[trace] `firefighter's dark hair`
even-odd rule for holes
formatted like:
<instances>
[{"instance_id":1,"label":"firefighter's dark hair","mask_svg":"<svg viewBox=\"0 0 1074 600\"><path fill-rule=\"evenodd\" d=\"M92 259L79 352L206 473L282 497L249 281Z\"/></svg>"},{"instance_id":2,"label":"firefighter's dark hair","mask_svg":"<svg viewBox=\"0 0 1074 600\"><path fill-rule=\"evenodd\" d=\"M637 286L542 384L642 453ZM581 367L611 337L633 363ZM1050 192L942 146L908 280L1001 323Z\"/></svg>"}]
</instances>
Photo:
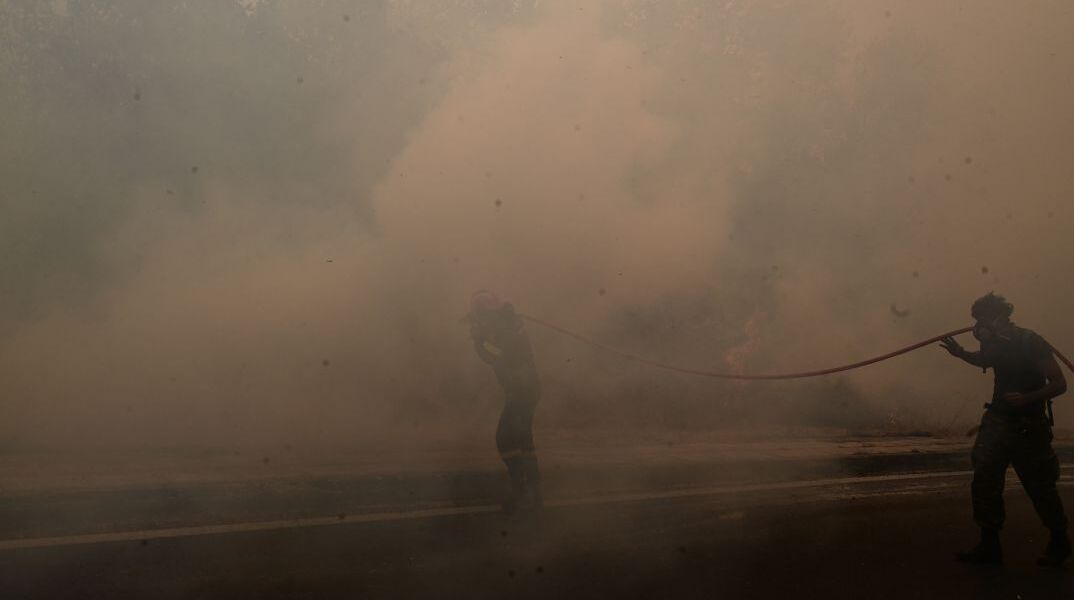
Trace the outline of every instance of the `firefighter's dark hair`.
<instances>
[{"instance_id":1,"label":"firefighter's dark hair","mask_svg":"<svg viewBox=\"0 0 1074 600\"><path fill-rule=\"evenodd\" d=\"M1006 300L1003 296L997 295L993 292L989 293L981 297L974 302L971 309L971 314L975 319L982 320L994 320L998 318L1008 318L1013 314L1014 308L1012 304Z\"/></svg>"}]
</instances>

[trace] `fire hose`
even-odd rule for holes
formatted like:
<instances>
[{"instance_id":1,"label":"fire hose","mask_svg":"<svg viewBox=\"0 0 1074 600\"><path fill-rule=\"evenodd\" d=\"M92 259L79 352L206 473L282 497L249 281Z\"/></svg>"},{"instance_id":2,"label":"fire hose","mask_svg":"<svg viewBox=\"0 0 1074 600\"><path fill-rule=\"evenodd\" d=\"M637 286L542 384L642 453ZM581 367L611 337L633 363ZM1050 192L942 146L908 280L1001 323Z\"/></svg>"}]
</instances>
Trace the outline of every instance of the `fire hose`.
<instances>
[{"instance_id":1,"label":"fire hose","mask_svg":"<svg viewBox=\"0 0 1074 600\"><path fill-rule=\"evenodd\" d=\"M853 370L884 361L935 343L944 339L972 331L974 327L966 327L941 334L878 356L852 363L828 368L801 372L769 374L741 374L678 366L657 361L612 347L541 319L526 315L519 315L528 321L583 343L607 353L656 368L681 373L721 379L746 380L780 380L799 379L816 377ZM1052 353L1074 374L1074 363L1053 346L1049 345ZM1049 401L1048 413L1051 418L1051 401Z\"/></svg>"}]
</instances>

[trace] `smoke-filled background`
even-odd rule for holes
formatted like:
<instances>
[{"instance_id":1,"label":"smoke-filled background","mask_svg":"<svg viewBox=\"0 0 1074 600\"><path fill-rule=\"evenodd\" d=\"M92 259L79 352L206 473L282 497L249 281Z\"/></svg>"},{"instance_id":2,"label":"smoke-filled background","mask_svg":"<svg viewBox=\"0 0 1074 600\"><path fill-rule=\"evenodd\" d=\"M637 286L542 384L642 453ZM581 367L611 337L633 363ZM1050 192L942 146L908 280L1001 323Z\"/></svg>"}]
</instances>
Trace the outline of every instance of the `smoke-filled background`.
<instances>
[{"instance_id":1,"label":"smoke-filled background","mask_svg":"<svg viewBox=\"0 0 1074 600\"><path fill-rule=\"evenodd\" d=\"M1015 302L1015 319L1074 353L1070 318L1074 166L1074 7L1064 1L972 2L605 0L281 1L0 0L0 447L7 449L176 446L398 444L491 436L501 398L490 372L473 354L462 317L473 289L494 288L524 311L656 360L733 372L779 372L843 364L968 324L971 300L993 289ZM786 383L724 383L641 368L530 326L546 391L538 416L538 439L558 430L593 436L651 431L950 430L971 423L990 392L991 378L933 348L838 378ZM1057 408L1060 425L1074 423L1063 398Z\"/></svg>"}]
</instances>

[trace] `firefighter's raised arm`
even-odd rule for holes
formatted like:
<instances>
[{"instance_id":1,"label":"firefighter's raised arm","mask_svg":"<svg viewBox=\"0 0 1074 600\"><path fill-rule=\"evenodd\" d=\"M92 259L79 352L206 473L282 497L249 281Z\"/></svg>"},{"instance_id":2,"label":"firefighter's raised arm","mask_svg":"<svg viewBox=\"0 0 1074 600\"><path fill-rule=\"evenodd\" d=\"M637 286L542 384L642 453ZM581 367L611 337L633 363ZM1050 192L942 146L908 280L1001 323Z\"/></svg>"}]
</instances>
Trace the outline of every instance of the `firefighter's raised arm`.
<instances>
[{"instance_id":1,"label":"firefighter's raised arm","mask_svg":"<svg viewBox=\"0 0 1074 600\"><path fill-rule=\"evenodd\" d=\"M958 342L951 337L947 337L942 339L940 344L942 348L952 355L972 365L983 368L988 367L982 356L981 352L973 352L965 350Z\"/></svg>"}]
</instances>

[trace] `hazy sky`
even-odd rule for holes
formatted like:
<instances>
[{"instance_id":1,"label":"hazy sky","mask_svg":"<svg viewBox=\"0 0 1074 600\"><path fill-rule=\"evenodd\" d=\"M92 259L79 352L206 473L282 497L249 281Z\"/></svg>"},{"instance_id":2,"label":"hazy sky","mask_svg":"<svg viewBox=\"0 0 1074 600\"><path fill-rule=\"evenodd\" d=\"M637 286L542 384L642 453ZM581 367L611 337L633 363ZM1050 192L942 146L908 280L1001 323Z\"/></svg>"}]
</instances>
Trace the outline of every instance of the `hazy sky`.
<instances>
[{"instance_id":1,"label":"hazy sky","mask_svg":"<svg viewBox=\"0 0 1074 600\"><path fill-rule=\"evenodd\" d=\"M449 1L189 2L0 0L0 394L0 445L17 448L59 444L210 445L305 440L332 443L389 435L410 444L432 430L465 435L491 429L500 398L488 372L472 355L460 318L475 288L497 289L522 310L654 358L705 368L770 372L845 363L967 324L971 300L993 289L1015 302L1015 318L1074 354L1069 306L1074 206L1074 6L1067 2L694 1ZM990 378L932 348L840 379L784 384L723 384L637 369L535 329L533 337L546 387L538 428L757 427L766 423L910 429L971 420L990 393ZM1074 424L1062 398L1059 422Z\"/></svg>"}]
</instances>

